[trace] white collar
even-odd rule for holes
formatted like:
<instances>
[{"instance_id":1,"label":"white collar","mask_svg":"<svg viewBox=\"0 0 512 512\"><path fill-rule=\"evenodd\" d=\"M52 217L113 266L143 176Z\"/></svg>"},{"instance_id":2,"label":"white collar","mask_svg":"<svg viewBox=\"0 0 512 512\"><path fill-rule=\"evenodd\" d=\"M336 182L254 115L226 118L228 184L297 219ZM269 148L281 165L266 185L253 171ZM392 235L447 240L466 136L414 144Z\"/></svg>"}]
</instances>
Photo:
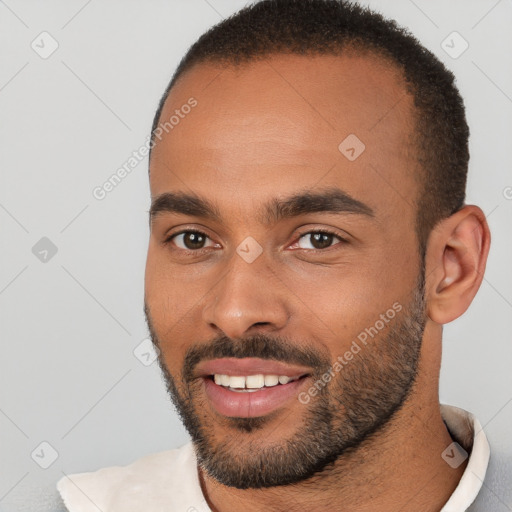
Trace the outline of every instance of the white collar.
<instances>
[{"instance_id":1,"label":"white collar","mask_svg":"<svg viewBox=\"0 0 512 512\"><path fill-rule=\"evenodd\" d=\"M461 512L466 511L476 498L483 484L490 457L490 447L485 434L479 422L475 416L464 410L453 406L441 405L441 414L455 440L469 453L468 463L459 483L448 501L441 510L441 512Z\"/></svg>"}]
</instances>

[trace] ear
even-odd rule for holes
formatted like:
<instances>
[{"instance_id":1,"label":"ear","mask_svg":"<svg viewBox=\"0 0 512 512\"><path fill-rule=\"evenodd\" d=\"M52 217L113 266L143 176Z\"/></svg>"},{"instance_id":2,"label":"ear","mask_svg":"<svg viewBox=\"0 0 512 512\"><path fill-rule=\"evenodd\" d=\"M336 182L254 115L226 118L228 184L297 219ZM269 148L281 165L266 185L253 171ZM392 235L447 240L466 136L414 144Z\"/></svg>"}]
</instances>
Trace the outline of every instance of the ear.
<instances>
[{"instance_id":1,"label":"ear","mask_svg":"<svg viewBox=\"0 0 512 512\"><path fill-rule=\"evenodd\" d=\"M430 235L427 248L426 261L426 279L427 313L430 319L439 324L446 324L461 316L467 309L475 296L482 282L490 244L490 231L484 213L479 207L472 205L467 205L453 215L437 224Z\"/></svg>"}]
</instances>

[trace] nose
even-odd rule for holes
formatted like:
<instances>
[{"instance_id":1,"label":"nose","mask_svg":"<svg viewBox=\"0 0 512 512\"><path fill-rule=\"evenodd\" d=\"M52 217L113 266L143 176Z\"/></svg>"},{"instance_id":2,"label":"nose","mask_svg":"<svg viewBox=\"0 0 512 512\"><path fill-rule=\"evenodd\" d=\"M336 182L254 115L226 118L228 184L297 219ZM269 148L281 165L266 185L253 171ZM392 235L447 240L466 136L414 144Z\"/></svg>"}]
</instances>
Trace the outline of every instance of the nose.
<instances>
[{"instance_id":1,"label":"nose","mask_svg":"<svg viewBox=\"0 0 512 512\"><path fill-rule=\"evenodd\" d=\"M221 330L227 336L233 339L241 338L258 328L270 332L282 329L288 321L289 313L286 304L286 288L284 284L261 256L251 263L247 263L236 252L231 259L224 275L210 293L202 311L202 318L212 329Z\"/></svg>"}]
</instances>

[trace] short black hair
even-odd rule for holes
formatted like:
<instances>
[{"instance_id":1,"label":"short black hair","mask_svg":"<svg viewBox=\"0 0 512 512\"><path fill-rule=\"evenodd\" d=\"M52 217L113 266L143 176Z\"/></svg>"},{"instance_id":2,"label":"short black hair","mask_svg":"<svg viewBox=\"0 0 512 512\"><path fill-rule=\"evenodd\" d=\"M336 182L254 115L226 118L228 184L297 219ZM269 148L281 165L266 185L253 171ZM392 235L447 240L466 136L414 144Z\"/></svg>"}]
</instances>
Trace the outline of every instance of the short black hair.
<instances>
[{"instance_id":1,"label":"short black hair","mask_svg":"<svg viewBox=\"0 0 512 512\"><path fill-rule=\"evenodd\" d=\"M413 96L415 108L413 113L415 125L414 141L419 169L418 178L420 185L417 207L416 226L421 256L424 257L429 234L437 222L453 214L464 205L469 153L468 147L469 129L466 121L464 104L455 84L455 77L435 55L422 46L417 39L393 20L386 19L381 14L347 0L263 0L244 8L207 31L191 46L181 61L162 97L154 118L151 135L153 140L165 102L170 90L185 72L200 63L211 63L229 66L235 66L279 54L292 54L310 56L325 54L339 56L348 51L370 52L392 63L402 76L406 90Z\"/></svg>"}]
</instances>

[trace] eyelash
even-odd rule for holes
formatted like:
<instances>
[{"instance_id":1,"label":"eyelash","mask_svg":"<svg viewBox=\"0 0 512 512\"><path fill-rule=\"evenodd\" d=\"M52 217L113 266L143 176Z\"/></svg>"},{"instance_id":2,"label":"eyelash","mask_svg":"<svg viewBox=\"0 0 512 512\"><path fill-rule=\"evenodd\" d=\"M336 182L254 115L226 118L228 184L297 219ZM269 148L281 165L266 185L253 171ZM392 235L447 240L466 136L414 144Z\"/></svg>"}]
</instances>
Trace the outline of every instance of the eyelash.
<instances>
[{"instance_id":1,"label":"eyelash","mask_svg":"<svg viewBox=\"0 0 512 512\"><path fill-rule=\"evenodd\" d=\"M321 228L307 231L298 235L297 241L307 235L319 233L331 235L341 241L337 244L334 244L324 249L303 249L301 250L324 252L340 244L348 243L348 241L335 232ZM171 243L172 239L179 235L190 233L195 233L203 236L209 239L208 234L196 229L187 229L172 234L164 240L164 245L167 245ZM195 250L178 248L174 249L186 254L193 254L197 255L209 250L209 247L203 247Z\"/></svg>"}]
</instances>

